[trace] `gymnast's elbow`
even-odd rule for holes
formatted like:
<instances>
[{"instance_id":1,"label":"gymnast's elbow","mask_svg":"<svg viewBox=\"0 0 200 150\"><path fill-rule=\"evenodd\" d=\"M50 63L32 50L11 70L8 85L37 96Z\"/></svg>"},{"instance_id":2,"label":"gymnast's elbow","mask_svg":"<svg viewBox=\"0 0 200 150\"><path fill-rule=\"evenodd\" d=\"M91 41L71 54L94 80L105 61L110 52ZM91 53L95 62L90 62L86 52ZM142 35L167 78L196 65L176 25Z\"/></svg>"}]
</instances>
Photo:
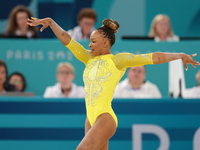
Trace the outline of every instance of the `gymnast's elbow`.
<instances>
[{"instance_id":1,"label":"gymnast's elbow","mask_svg":"<svg viewBox=\"0 0 200 150\"><path fill-rule=\"evenodd\" d=\"M152 56L153 64L160 64L161 62L161 57L160 59L159 54L155 53L153 53Z\"/></svg>"},{"instance_id":2,"label":"gymnast's elbow","mask_svg":"<svg viewBox=\"0 0 200 150\"><path fill-rule=\"evenodd\" d=\"M165 54L161 52L156 52L152 54L153 64L161 64L167 62L166 59Z\"/></svg>"}]
</instances>

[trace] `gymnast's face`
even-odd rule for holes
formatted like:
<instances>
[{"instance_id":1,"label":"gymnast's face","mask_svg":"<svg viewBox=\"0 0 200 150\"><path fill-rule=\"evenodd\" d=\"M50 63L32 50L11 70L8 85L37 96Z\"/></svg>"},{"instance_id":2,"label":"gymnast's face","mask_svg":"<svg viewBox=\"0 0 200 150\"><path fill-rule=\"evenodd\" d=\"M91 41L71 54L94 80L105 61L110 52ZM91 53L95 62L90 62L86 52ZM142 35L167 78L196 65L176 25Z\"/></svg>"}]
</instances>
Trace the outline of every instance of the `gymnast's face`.
<instances>
[{"instance_id":1,"label":"gymnast's face","mask_svg":"<svg viewBox=\"0 0 200 150\"><path fill-rule=\"evenodd\" d=\"M93 56L97 56L109 53L110 48L108 42L110 41L106 38L103 38L103 37L99 31L98 30L94 30L96 31L93 31L90 37L90 42L89 46L91 51L91 55Z\"/></svg>"},{"instance_id":2,"label":"gymnast's face","mask_svg":"<svg viewBox=\"0 0 200 150\"><path fill-rule=\"evenodd\" d=\"M100 33L100 32L96 30L94 31L93 31L90 37L90 42L89 46L91 51L91 55L93 56L97 56L101 55L104 43L103 38Z\"/></svg>"}]
</instances>

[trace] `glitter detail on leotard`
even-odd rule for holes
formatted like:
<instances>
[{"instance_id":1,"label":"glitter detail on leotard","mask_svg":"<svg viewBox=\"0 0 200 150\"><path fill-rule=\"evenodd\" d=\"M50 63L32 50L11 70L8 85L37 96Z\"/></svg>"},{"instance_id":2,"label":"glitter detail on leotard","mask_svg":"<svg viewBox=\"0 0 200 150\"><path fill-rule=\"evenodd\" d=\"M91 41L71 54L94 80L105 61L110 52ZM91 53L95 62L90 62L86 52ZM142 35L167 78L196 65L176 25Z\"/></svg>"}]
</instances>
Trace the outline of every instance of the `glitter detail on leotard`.
<instances>
[{"instance_id":1,"label":"glitter detail on leotard","mask_svg":"<svg viewBox=\"0 0 200 150\"><path fill-rule=\"evenodd\" d=\"M107 68L106 64L105 66L107 60L97 59L99 60L94 60L93 62L89 64L87 68L85 69L83 77L85 85L85 97L87 100L87 106L90 106L90 104L93 108L98 102L98 100L97 100L100 95L101 91L103 90L102 83L106 82L107 78L111 75L111 71L104 69L99 69L99 65L100 66L103 68Z\"/></svg>"},{"instance_id":2,"label":"glitter detail on leotard","mask_svg":"<svg viewBox=\"0 0 200 150\"><path fill-rule=\"evenodd\" d=\"M137 55L130 53L119 53L117 54L112 58L114 63L115 63L116 67L120 70L124 70L128 68L129 67L133 67L140 66L148 64L153 64L152 55L153 54L137 54Z\"/></svg>"}]
</instances>

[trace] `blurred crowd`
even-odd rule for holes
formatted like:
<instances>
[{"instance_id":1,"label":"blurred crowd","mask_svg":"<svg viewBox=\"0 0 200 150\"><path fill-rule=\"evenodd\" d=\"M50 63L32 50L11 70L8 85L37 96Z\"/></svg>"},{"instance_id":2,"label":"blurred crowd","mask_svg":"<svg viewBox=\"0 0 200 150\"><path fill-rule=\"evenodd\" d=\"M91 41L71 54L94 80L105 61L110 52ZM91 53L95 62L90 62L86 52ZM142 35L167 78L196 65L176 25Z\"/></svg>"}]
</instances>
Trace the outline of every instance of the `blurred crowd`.
<instances>
[{"instance_id":1,"label":"blurred crowd","mask_svg":"<svg viewBox=\"0 0 200 150\"><path fill-rule=\"evenodd\" d=\"M10 13L9 15L9 19L6 30L5 31L1 36L1 37L8 38L28 38L30 39L35 38L39 38L39 31L37 27L29 26L27 24L27 18L29 18L33 17L33 16L32 12L28 9L28 7L21 5L17 5L19 6L14 7ZM74 28L67 31L73 39L78 40L85 40L89 39L90 35L95 29L95 24L97 21L97 13L91 8L82 8L78 14L77 19L77 21L78 25L74 27ZM178 36L174 34L173 29L171 25L169 16L168 16L164 14L158 14L153 18L150 29L149 34L149 38L154 38L155 42L164 41L175 42L179 41L179 37Z\"/></svg>"},{"instance_id":2,"label":"blurred crowd","mask_svg":"<svg viewBox=\"0 0 200 150\"><path fill-rule=\"evenodd\" d=\"M147 74L145 66L140 66L138 67L130 67L128 70L127 78L118 83L114 93L114 98L126 98L131 99L162 98L161 93L156 85L145 79ZM73 98L84 98L84 86L79 86L73 82L75 78L75 70L72 64L66 62L62 62L57 65L56 71L56 75L57 83L52 86L48 86L45 91L43 97L46 98L66 98L64 97ZM0 95L9 92L25 92L27 85L25 77L19 72L13 72L8 78L8 70L6 65L4 61L0 60ZM184 98L200 98L200 69L196 75L197 85L192 88L184 90L186 93Z\"/></svg>"},{"instance_id":3,"label":"blurred crowd","mask_svg":"<svg viewBox=\"0 0 200 150\"><path fill-rule=\"evenodd\" d=\"M114 95L114 98L152 98L162 98L161 93L156 85L145 79L148 74L144 65L139 67L132 67L128 69L127 77L117 85ZM57 83L52 86L46 85L48 86L44 92L44 98L62 98L66 97L71 98L84 98L84 87L78 85L73 82L75 78L75 69L73 65L67 62L62 62L58 64L56 71L56 75ZM10 12L9 19L6 30L1 36L5 38L29 38L27 39L39 38L39 31L37 27L27 26L27 18L31 18L33 16L31 12L27 7L22 5L18 5ZM77 17L77 21L78 25L71 29L67 31L73 39L81 41L82 40L86 40L90 38L90 34L95 30L95 24L97 21L97 15L94 9L88 8L82 8ZM178 36L174 34L173 29L171 25L169 16L162 14L158 14L153 18L149 32L149 38L153 38L157 42L163 41L172 42L177 42L180 40ZM8 76L8 70L6 65L4 61L0 59L0 94L8 92L22 92L26 91L27 84L25 78L23 74L19 72L14 72ZM187 98L200 98L200 71L196 74L197 85L190 89L187 89Z\"/></svg>"}]
</instances>

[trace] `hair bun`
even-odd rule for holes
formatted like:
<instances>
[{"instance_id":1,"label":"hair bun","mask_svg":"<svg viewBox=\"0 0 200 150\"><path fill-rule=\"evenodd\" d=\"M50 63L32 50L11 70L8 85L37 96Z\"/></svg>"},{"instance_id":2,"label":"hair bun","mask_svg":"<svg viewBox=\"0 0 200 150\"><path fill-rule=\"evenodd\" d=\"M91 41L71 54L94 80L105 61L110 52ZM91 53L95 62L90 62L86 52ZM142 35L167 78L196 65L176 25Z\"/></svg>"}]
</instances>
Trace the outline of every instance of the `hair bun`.
<instances>
[{"instance_id":1,"label":"hair bun","mask_svg":"<svg viewBox=\"0 0 200 150\"><path fill-rule=\"evenodd\" d=\"M104 26L111 29L111 31L112 29L114 33L116 33L118 28L119 28L119 23L116 21L111 20L113 19L107 19L109 18L103 20L103 26Z\"/></svg>"}]
</instances>

